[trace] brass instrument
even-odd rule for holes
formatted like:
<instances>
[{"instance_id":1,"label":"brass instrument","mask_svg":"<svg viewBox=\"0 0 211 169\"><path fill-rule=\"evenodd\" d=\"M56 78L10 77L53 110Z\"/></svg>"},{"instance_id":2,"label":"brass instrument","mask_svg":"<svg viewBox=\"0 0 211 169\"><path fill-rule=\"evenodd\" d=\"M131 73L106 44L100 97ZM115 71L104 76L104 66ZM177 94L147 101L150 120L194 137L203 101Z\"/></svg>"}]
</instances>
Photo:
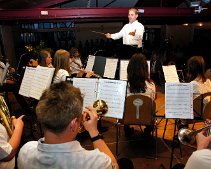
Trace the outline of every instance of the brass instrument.
<instances>
[{"instance_id":1,"label":"brass instrument","mask_svg":"<svg viewBox=\"0 0 211 169\"><path fill-rule=\"evenodd\" d=\"M12 118L10 117L10 113L6 103L3 97L1 95L0 97L0 123L5 127L7 131L9 136L11 137L13 129L12 128Z\"/></svg>"},{"instance_id":2,"label":"brass instrument","mask_svg":"<svg viewBox=\"0 0 211 169\"><path fill-rule=\"evenodd\" d=\"M99 118L105 115L108 111L108 106L104 100L96 100L93 104L93 106L97 112L98 118ZM85 129L82 123L81 124L81 125L79 129L79 133L81 133L85 131ZM86 116L86 117L87 122L90 118L89 116Z\"/></svg>"},{"instance_id":3,"label":"brass instrument","mask_svg":"<svg viewBox=\"0 0 211 169\"><path fill-rule=\"evenodd\" d=\"M196 137L197 133L198 133L205 129L210 128L211 128L211 124L209 124L197 130L191 130L187 128L183 128L179 130L178 134L178 138L181 143L185 145L187 145L191 147L195 147L193 148L197 147L195 146L196 142ZM209 132L206 134L209 135Z\"/></svg>"}]
</instances>

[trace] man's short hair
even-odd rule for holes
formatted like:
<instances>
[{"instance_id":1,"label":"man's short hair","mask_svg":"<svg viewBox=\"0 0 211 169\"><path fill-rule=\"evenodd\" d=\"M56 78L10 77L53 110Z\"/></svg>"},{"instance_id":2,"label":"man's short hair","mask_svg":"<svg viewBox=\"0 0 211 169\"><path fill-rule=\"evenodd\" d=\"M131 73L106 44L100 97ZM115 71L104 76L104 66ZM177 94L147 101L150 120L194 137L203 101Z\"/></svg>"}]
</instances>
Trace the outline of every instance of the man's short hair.
<instances>
[{"instance_id":1,"label":"man's short hair","mask_svg":"<svg viewBox=\"0 0 211 169\"><path fill-rule=\"evenodd\" d=\"M129 11L135 11L133 12L137 15L138 14L138 10L135 8L130 8Z\"/></svg>"},{"instance_id":2,"label":"man's short hair","mask_svg":"<svg viewBox=\"0 0 211 169\"><path fill-rule=\"evenodd\" d=\"M61 82L59 83L55 83L50 86L51 87L46 90L45 90L40 99L36 108L36 112L38 120L44 128L45 129L49 130L52 132L56 133L60 133L65 130L70 122L75 118L80 118L82 113L83 105L83 99L81 94L80 89L73 86L70 83L66 82Z\"/></svg>"}]
</instances>

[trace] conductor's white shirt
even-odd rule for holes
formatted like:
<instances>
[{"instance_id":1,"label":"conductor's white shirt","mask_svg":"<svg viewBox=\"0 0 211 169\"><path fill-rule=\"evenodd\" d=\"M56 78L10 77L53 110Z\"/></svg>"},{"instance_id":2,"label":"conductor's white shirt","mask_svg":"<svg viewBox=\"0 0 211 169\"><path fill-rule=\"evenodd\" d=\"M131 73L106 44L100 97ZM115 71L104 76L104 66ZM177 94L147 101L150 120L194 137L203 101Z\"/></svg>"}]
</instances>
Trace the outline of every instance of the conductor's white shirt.
<instances>
[{"instance_id":1,"label":"conductor's white shirt","mask_svg":"<svg viewBox=\"0 0 211 169\"><path fill-rule=\"evenodd\" d=\"M115 40L118 39L123 38L123 44L126 45L138 45L138 47L142 47L142 40L144 31L144 27L141 23L136 20L136 21L132 22L134 23L129 23L125 25L124 26L120 31L120 32L113 34L111 34L111 38ZM134 32L135 30L135 36L129 35L130 32Z\"/></svg>"}]
</instances>

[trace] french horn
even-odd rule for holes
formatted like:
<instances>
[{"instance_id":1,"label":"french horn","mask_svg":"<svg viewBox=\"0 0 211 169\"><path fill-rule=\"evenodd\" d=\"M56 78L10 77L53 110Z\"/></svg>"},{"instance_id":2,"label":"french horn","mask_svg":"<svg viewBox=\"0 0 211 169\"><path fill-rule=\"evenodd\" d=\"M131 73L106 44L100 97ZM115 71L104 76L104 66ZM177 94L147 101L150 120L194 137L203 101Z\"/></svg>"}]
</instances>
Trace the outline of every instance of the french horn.
<instances>
[{"instance_id":1,"label":"french horn","mask_svg":"<svg viewBox=\"0 0 211 169\"><path fill-rule=\"evenodd\" d=\"M96 100L93 104L93 108L96 110L98 117L99 118L100 118L105 115L108 111L108 106L104 100L98 99L100 100ZM85 129L82 123L81 124L81 125L79 129L79 133L81 133L85 131ZM86 116L86 117L87 122L90 118L89 116Z\"/></svg>"},{"instance_id":2,"label":"french horn","mask_svg":"<svg viewBox=\"0 0 211 169\"><path fill-rule=\"evenodd\" d=\"M11 137L13 129L12 131L12 118L10 117L10 113L6 103L3 97L4 96L0 96L0 122L6 129L9 136Z\"/></svg>"},{"instance_id":3,"label":"french horn","mask_svg":"<svg viewBox=\"0 0 211 169\"><path fill-rule=\"evenodd\" d=\"M199 129L195 130L191 130L187 128L183 128L179 130L178 134L178 138L181 143L185 145L189 145L188 146L196 148L196 137L197 133L198 133L205 129L210 128L211 128L211 124L210 123L206 125L205 123L205 127L203 127ZM208 136L210 133L209 129L206 134Z\"/></svg>"}]
</instances>

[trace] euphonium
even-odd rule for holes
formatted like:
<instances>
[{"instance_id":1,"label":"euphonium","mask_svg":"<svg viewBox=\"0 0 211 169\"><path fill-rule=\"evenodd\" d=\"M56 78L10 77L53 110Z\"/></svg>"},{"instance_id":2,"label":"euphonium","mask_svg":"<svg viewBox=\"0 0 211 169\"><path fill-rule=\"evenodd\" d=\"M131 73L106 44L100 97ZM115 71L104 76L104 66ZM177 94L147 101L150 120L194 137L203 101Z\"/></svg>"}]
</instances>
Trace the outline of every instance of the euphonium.
<instances>
[{"instance_id":1,"label":"euphonium","mask_svg":"<svg viewBox=\"0 0 211 169\"><path fill-rule=\"evenodd\" d=\"M209 124L197 130L191 130L187 128L183 128L179 130L178 134L178 138L181 143L185 145L187 145L191 147L194 147L195 149L196 145L195 147L196 143L196 137L197 133L198 133L207 128L211 128L211 124ZM205 133L208 135L209 135L209 132Z\"/></svg>"},{"instance_id":2,"label":"euphonium","mask_svg":"<svg viewBox=\"0 0 211 169\"><path fill-rule=\"evenodd\" d=\"M93 106L97 112L98 118L99 118L105 115L108 111L108 106L104 100L96 100L93 104ZM79 129L79 133L81 133L85 131L85 129L82 123L81 124L81 125ZM88 116L86 116L86 120L89 120L90 117Z\"/></svg>"},{"instance_id":3,"label":"euphonium","mask_svg":"<svg viewBox=\"0 0 211 169\"><path fill-rule=\"evenodd\" d=\"M1 95L0 98L0 123L5 127L7 131L9 136L11 137L12 133L12 119L11 119L9 110L5 101L3 97Z\"/></svg>"}]
</instances>

